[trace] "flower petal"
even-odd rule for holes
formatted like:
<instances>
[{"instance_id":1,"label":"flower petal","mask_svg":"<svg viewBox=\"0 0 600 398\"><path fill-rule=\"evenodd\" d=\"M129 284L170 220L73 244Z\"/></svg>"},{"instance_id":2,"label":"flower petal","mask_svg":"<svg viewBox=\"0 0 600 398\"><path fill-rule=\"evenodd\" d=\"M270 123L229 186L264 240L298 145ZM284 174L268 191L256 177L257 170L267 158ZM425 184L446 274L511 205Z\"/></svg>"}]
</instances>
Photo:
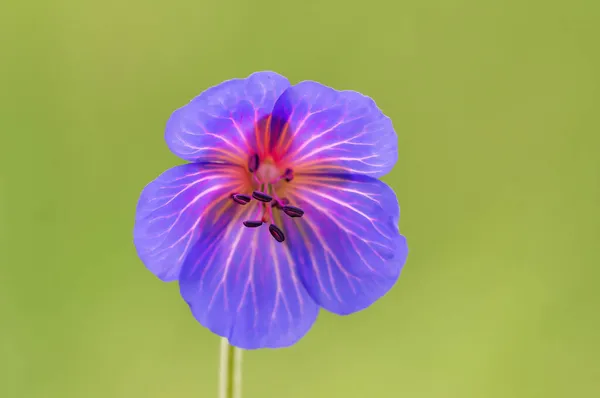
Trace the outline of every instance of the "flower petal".
<instances>
[{"instance_id":1,"label":"flower petal","mask_svg":"<svg viewBox=\"0 0 600 398\"><path fill-rule=\"evenodd\" d=\"M165 134L165 140L173 153L183 159L191 161L214 162L226 162L240 164L246 164L250 153L265 149L256 147L264 141L265 131L261 126L272 110L276 100L290 84L286 78L274 72L256 72L245 79L232 79L206 90L188 104L174 112L167 123Z\"/></svg>"},{"instance_id":2,"label":"flower petal","mask_svg":"<svg viewBox=\"0 0 600 398\"><path fill-rule=\"evenodd\" d=\"M237 166L186 164L168 170L146 186L142 192L137 206L134 230L134 242L139 256L147 268L162 280L169 281L177 279L182 264L191 247L199 238L201 229L208 221L208 215L218 209L229 197L232 192L240 192L245 183L241 178Z\"/></svg>"},{"instance_id":3,"label":"flower petal","mask_svg":"<svg viewBox=\"0 0 600 398\"><path fill-rule=\"evenodd\" d=\"M232 345L246 349L289 347L306 334L316 319L319 307L310 297L297 274L296 262L285 244L279 243L270 235L267 224L257 228L242 227L242 220L255 219L256 207L248 205L233 221L214 220L214 233L207 233L189 253L180 275L180 289L182 296L188 303L195 318L203 325L216 334L227 338Z\"/></svg>"},{"instance_id":4,"label":"flower petal","mask_svg":"<svg viewBox=\"0 0 600 398\"><path fill-rule=\"evenodd\" d=\"M349 314L368 307L390 290L397 280L408 255L406 240L398 231L399 208L395 193L385 183L367 176L352 175L318 176L301 176L289 193L288 199L306 212L302 218L285 219L284 231L299 231L288 234L293 254L297 260L299 273L312 298L325 309L338 314Z\"/></svg>"},{"instance_id":5,"label":"flower petal","mask_svg":"<svg viewBox=\"0 0 600 398\"><path fill-rule=\"evenodd\" d=\"M271 124L271 131L278 131L277 140L271 140L272 151L277 154L283 164L287 164L296 171L319 173L325 172L363 174L378 177L388 173L397 161L397 137L390 119L383 114L372 99L354 91L339 91L312 81L304 81L287 89L279 98L275 104Z\"/></svg>"}]
</instances>

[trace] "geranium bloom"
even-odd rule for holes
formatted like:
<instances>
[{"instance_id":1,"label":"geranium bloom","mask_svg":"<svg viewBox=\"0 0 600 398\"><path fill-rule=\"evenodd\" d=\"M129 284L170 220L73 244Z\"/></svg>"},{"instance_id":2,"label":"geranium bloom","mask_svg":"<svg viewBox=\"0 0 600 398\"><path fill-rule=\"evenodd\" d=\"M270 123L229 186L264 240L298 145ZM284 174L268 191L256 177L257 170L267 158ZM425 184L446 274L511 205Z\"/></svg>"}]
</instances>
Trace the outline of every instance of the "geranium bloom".
<instances>
[{"instance_id":1,"label":"geranium bloom","mask_svg":"<svg viewBox=\"0 0 600 398\"><path fill-rule=\"evenodd\" d=\"M339 314L349 314L368 307L389 290L397 280L408 253L405 238L398 231L399 207L394 191L376 178L390 172L397 159L397 137L391 122L368 97L352 91L338 91L315 82L305 81L292 86L286 78L273 72L257 72L244 79L229 80L207 90L174 113L167 122L165 139L172 152L189 163L168 170L145 187L138 204L134 232L134 244L145 266L163 281L179 280L181 294L197 320L216 334L228 338L231 344L246 349L290 346L305 335L315 321L320 308Z\"/></svg>"}]
</instances>

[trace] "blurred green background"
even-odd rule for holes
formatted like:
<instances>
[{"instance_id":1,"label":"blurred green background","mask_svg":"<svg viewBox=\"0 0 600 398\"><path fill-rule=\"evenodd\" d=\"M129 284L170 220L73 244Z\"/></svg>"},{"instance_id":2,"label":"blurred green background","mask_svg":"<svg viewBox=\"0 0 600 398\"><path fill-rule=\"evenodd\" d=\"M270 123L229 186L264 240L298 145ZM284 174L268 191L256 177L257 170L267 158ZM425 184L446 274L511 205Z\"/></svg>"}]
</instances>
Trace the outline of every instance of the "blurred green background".
<instances>
[{"instance_id":1,"label":"blurred green background","mask_svg":"<svg viewBox=\"0 0 600 398\"><path fill-rule=\"evenodd\" d=\"M141 188L165 169L180 163L163 142L163 127L170 113L209 86L263 69L277 70L295 82L309 78L340 89L355 89L373 97L395 123L400 143L399 164L385 179L397 191L402 209L401 230L408 238L411 254L399 283L390 294L368 310L346 318L323 313L311 332L293 348L247 352L244 365L244 398L393 397L600 397L600 294L598 288L600 273L600 122L599 2L595 1L510 0L334 1L189 1L86 1L66 0L19 2L13 0L0 6L0 151L0 398L216 397L218 339L194 321L174 284L163 284L146 270L136 256L132 242L133 213Z\"/></svg>"}]
</instances>

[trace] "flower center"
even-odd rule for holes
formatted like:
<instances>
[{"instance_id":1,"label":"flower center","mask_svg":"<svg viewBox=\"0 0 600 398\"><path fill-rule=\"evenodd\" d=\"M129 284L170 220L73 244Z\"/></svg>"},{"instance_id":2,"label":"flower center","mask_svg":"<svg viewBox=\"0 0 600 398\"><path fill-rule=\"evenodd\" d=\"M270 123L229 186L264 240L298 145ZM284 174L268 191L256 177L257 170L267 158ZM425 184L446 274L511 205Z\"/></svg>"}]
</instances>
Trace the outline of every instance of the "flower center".
<instances>
[{"instance_id":1,"label":"flower center","mask_svg":"<svg viewBox=\"0 0 600 398\"><path fill-rule=\"evenodd\" d=\"M274 181L283 174L270 159L259 165L258 169L256 173L258 180L263 181Z\"/></svg>"},{"instance_id":2,"label":"flower center","mask_svg":"<svg viewBox=\"0 0 600 398\"><path fill-rule=\"evenodd\" d=\"M283 183L289 183L294 177L293 170L289 169L282 171L275 165L272 159L268 158L262 161L256 153L248 158L248 169L252 176L253 191L251 196L240 193L232 195L233 201L240 205L246 205L254 199L257 203L257 214L255 219L244 221L243 225L249 228L256 228L261 226L265 223L269 223L269 232L277 242L282 242L286 239L282 230L278 226L274 224L274 211L280 211L292 218L303 216L304 211L297 207L289 205L289 201L286 198L277 196L278 187Z\"/></svg>"}]
</instances>

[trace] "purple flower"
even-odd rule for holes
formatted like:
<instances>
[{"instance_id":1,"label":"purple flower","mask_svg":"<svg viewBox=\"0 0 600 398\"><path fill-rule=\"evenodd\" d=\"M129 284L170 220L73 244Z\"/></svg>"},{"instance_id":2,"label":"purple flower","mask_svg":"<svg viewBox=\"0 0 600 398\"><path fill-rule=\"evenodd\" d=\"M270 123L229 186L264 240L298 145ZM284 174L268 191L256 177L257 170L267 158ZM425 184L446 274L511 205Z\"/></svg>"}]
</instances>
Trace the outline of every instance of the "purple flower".
<instances>
[{"instance_id":1,"label":"purple flower","mask_svg":"<svg viewBox=\"0 0 600 398\"><path fill-rule=\"evenodd\" d=\"M231 344L246 349L291 346L305 335L315 321L320 308L342 315L362 310L384 295L397 280L408 253L406 239L398 231L399 207L394 191L376 178L390 172L397 159L397 137L391 122L370 98L353 91L338 91L315 82L305 81L292 86L286 78L273 72L257 72L244 79L233 79L206 90L188 104L174 112L166 126L165 139L172 152L189 163L168 170L144 188L137 207L134 235L135 248L146 267L163 281L179 280L181 294L197 320L216 334L228 338Z\"/></svg>"}]
</instances>

